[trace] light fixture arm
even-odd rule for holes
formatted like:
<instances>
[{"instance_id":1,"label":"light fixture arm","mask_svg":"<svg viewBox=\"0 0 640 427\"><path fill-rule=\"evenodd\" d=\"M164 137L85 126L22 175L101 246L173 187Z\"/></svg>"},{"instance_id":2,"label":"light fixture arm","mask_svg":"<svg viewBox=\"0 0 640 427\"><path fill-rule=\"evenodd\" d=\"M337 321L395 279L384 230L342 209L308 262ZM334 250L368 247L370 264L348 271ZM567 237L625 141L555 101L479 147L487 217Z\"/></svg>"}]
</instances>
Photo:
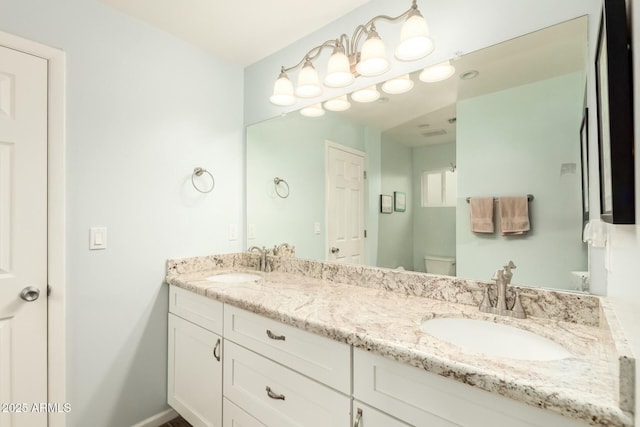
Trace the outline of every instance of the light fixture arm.
<instances>
[{"instance_id":1,"label":"light fixture arm","mask_svg":"<svg viewBox=\"0 0 640 427\"><path fill-rule=\"evenodd\" d=\"M282 66L281 71L286 72L292 71L303 65L307 60L312 61L316 59L325 48L332 48L343 47L347 56L351 58L358 53L358 46L363 35L368 34L372 29L375 30L375 21L384 20L390 22L394 22L400 20L409 16L412 12L417 10L417 0L412 0L412 4L410 8L398 16L392 17L385 15L379 15L372 18L365 24L358 24L350 40L346 34L342 34L338 39L328 40L308 51L298 63L290 67L286 67Z\"/></svg>"},{"instance_id":2,"label":"light fixture arm","mask_svg":"<svg viewBox=\"0 0 640 427\"><path fill-rule=\"evenodd\" d=\"M285 68L283 65L282 71L287 72L291 71L296 69L302 65L307 61L312 61L316 59L325 48L335 48L342 45L339 39L334 40L328 40L324 42L324 43L313 48L295 65L290 67Z\"/></svg>"},{"instance_id":3,"label":"light fixture arm","mask_svg":"<svg viewBox=\"0 0 640 427\"><path fill-rule=\"evenodd\" d=\"M417 10L417 0L413 0L411 7L400 15L396 17L392 17L385 15L379 15L372 18L365 24L358 25L354 31L352 38L351 51L349 54L357 52L357 47L359 44L361 38L364 34L368 34L372 29L375 30L375 22L380 20L384 20L390 22L395 22L404 18L408 17L413 11Z\"/></svg>"}]
</instances>

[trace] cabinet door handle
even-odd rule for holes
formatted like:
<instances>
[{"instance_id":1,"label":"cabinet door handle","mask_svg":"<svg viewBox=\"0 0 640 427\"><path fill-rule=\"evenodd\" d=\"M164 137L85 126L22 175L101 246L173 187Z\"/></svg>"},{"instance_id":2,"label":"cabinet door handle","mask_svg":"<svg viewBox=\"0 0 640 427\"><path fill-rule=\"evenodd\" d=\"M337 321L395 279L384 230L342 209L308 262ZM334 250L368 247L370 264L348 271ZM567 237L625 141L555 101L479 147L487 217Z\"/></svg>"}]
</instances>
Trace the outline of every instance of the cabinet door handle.
<instances>
[{"instance_id":1,"label":"cabinet door handle","mask_svg":"<svg viewBox=\"0 0 640 427\"><path fill-rule=\"evenodd\" d=\"M280 340L285 341L285 339L286 339L284 335L277 335L273 334L270 330L266 330L266 333L269 338L275 340Z\"/></svg>"},{"instance_id":2,"label":"cabinet door handle","mask_svg":"<svg viewBox=\"0 0 640 427\"><path fill-rule=\"evenodd\" d=\"M217 339L216 345L215 346L213 350L213 354L216 359L219 363L220 359L221 361L220 354L221 339Z\"/></svg>"},{"instance_id":3,"label":"cabinet door handle","mask_svg":"<svg viewBox=\"0 0 640 427\"><path fill-rule=\"evenodd\" d=\"M363 413L362 409L358 408L357 410L357 414L354 423L354 427L359 427L363 414Z\"/></svg>"},{"instance_id":4,"label":"cabinet door handle","mask_svg":"<svg viewBox=\"0 0 640 427\"><path fill-rule=\"evenodd\" d=\"M266 388L266 389L268 396L273 399L278 400L285 400L285 396L282 394L277 394L272 391L268 385Z\"/></svg>"}]
</instances>

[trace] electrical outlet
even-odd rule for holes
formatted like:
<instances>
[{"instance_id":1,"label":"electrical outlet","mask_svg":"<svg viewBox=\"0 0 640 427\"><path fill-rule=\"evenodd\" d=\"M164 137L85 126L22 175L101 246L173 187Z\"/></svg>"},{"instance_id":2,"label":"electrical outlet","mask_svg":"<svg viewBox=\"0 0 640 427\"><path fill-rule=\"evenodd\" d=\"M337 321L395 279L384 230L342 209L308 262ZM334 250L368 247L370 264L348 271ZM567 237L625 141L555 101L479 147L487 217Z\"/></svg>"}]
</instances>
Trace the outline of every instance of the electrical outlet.
<instances>
[{"instance_id":1,"label":"electrical outlet","mask_svg":"<svg viewBox=\"0 0 640 427\"><path fill-rule=\"evenodd\" d=\"M321 226L319 222L315 222L314 225L314 234L316 235L320 235L321 233Z\"/></svg>"}]
</instances>

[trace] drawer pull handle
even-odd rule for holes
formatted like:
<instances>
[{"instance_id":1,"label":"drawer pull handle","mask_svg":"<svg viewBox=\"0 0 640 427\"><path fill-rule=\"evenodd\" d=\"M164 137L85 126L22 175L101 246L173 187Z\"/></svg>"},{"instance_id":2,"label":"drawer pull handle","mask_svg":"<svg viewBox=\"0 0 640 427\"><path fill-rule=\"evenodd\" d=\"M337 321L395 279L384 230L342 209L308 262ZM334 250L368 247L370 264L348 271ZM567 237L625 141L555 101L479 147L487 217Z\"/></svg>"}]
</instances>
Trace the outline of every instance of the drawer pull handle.
<instances>
[{"instance_id":1,"label":"drawer pull handle","mask_svg":"<svg viewBox=\"0 0 640 427\"><path fill-rule=\"evenodd\" d=\"M266 330L266 333L269 338L275 340L280 340L285 341L285 336L283 335L277 335L273 334L270 330Z\"/></svg>"},{"instance_id":2,"label":"drawer pull handle","mask_svg":"<svg viewBox=\"0 0 640 427\"><path fill-rule=\"evenodd\" d=\"M214 356L218 362L222 359L220 359L220 354L219 352L221 343L221 339L218 339L215 346L213 350L213 354Z\"/></svg>"},{"instance_id":3,"label":"drawer pull handle","mask_svg":"<svg viewBox=\"0 0 640 427\"><path fill-rule=\"evenodd\" d=\"M268 385L266 388L266 389L268 396L273 399L278 400L285 400L285 396L282 394L277 394L272 391Z\"/></svg>"},{"instance_id":4,"label":"drawer pull handle","mask_svg":"<svg viewBox=\"0 0 640 427\"><path fill-rule=\"evenodd\" d=\"M355 427L359 427L363 414L363 413L362 409L358 408L357 411L357 415L355 419L354 426Z\"/></svg>"}]
</instances>

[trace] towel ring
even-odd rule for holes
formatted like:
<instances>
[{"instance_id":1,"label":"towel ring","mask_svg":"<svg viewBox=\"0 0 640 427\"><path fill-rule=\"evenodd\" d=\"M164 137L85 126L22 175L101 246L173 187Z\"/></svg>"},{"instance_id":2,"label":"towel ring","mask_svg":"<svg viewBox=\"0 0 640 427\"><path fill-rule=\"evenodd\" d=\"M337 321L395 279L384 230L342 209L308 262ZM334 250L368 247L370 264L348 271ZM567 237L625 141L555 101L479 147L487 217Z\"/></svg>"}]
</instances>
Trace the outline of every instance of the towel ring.
<instances>
[{"instance_id":1,"label":"towel ring","mask_svg":"<svg viewBox=\"0 0 640 427\"><path fill-rule=\"evenodd\" d=\"M278 177L274 178L275 187L275 191L277 195L281 198L286 198L288 197L290 192L289 188L289 184L285 180ZM279 185L282 183L286 186L286 192L284 189L281 194Z\"/></svg>"},{"instance_id":2,"label":"towel ring","mask_svg":"<svg viewBox=\"0 0 640 427\"><path fill-rule=\"evenodd\" d=\"M213 189L215 185L215 180L212 174L207 170L200 167L196 167L193 172L191 179L193 185L196 190L202 193L210 193ZM198 187L198 186L195 181L195 176L199 177L203 175L204 174L208 174L211 179L211 184L209 188L204 190Z\"/></svg>"}]
</instances>

